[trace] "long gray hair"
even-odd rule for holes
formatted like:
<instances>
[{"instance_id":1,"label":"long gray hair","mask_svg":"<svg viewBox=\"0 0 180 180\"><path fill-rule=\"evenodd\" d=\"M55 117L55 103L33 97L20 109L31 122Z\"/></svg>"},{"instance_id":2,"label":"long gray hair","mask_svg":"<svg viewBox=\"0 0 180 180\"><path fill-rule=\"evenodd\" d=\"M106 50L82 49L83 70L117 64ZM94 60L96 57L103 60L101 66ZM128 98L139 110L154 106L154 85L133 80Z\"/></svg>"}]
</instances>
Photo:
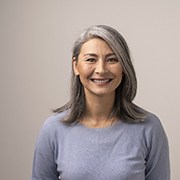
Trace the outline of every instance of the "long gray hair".
<instances>
[{"instance_id":1,"label":"long gray hair","mask_svg":"<svg viewBox=\"0 0 180 180\"><path fill-rule=\"evenodd\" d=\"M136 122L143 121L146 116L146 111L134 104L133 101L135 97L137 89L137 81L135 71L132 63L128 46L125 40L120 33L113 28L105 25L97 25L89 28L83 31L75 42L73 48L72 54L72 58L76 59L78 62L78 58L82 45L89 40L95 38L99 38L105 41L112 49L120 63L122 67L123 71L123 77L122 81L116 90L115 96L115 100L111 116L116 117L122 121L127 122ZM75 75L72 68L71 91L71 96L69 101L63 106L53 111L59 113L64 111L68 112L66 117L63 121L69 124L80 121L84 116L86 111L86 107L84 89L79 77Z\"/></svg>"}]
</instances>

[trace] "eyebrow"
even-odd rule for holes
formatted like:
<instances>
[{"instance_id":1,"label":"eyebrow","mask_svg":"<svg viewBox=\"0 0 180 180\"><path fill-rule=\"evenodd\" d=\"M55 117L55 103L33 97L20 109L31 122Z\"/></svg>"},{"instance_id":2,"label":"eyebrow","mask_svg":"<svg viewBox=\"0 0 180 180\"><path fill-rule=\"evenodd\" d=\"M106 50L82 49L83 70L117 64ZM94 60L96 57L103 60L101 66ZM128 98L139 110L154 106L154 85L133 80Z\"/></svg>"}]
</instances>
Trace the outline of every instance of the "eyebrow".
<instances>
[{"instance_id":1,"label":"eyebrow","mask_svg":"<svg viewBox=\"0 0 180 180\"><path fill-rule=\"evenodd\" d=\"M89 56L98 57L98 55L94 53L87 53L83 55L85 56ZM110 53L105 56L107 57L112 56L116 56L115 53Z\"/></svg>"}]
</instances>

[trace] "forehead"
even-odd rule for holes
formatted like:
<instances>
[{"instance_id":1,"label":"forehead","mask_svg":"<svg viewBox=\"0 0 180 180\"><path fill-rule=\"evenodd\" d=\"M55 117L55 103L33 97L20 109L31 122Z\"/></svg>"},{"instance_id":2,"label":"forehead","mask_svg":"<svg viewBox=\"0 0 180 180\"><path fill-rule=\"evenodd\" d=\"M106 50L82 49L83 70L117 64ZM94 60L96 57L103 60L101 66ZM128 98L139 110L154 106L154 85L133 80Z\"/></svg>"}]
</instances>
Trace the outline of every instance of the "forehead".
<instances>
[{"instance_id":1,"label":"forehead","mask_svg":"<svg viewBox=\"0 0 180 180\"><path fill-rule=\"evenodd\" d=\"M89 40L83 44L80 50L80 53L91 52L96 53L100 52L113 53L113 51L109 45L108 46L107 42L102 39L98 38L94 38Z\"/></svg>"}]
</instances>

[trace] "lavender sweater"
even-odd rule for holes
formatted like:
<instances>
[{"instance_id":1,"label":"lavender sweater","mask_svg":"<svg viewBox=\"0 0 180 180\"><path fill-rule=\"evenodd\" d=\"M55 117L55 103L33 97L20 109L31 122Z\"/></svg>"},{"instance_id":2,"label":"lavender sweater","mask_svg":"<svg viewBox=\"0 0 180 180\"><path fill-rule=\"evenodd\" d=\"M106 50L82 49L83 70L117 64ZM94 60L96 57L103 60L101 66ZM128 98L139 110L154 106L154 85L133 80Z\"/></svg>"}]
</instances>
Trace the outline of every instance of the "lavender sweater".
<instances>
[{"instance_id":1,"label":"lavender sweater","mask_svg":"<svg viewBox=\"0 0 180 180\"><path fill-rule=\"evenodd\" d=\"M120 121L113 126L106 128L88 128L78 123L70 126L65 125L64 123L60 122L66 113L62 113L57 115L54 115L47 119L41 130L36 144L34 156L32 178L31 180L59 180L57 179L66 180L170 180L169 154L167 137L159 120L155 115L149 114L148 118L144 122L131 124L125 123Z\"/></svg>"}]
</instances>

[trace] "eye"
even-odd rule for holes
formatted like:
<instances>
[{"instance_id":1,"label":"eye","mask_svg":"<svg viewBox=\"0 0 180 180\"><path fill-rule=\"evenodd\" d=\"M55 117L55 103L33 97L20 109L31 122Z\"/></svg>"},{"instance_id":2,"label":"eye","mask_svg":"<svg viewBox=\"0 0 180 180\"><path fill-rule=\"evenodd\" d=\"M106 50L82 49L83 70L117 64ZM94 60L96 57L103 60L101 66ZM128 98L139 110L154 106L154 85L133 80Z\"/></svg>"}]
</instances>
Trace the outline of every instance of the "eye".
<instances>
[{"instance_id":1,"label":"eye","mask_svg":"<svg viewBox=\"0 0 180 180\"><path fill-rule=\"evenodd\" d=\"M107 62L111 63L115 63L119 61L118 60L116 57L110 57L112 58L108 58L107 61Z\"/></svg>"},{"instance_id":2,"label":"eye","mask_svg":"<svg viewBox=\"0 0 180 180\"><path fill-rule=\"evenodd\" d=\"M90 62L91 63L96 62L96 59L94 58L90 58L86 59L86 62Z\"/></svg>"}]
</instances>

